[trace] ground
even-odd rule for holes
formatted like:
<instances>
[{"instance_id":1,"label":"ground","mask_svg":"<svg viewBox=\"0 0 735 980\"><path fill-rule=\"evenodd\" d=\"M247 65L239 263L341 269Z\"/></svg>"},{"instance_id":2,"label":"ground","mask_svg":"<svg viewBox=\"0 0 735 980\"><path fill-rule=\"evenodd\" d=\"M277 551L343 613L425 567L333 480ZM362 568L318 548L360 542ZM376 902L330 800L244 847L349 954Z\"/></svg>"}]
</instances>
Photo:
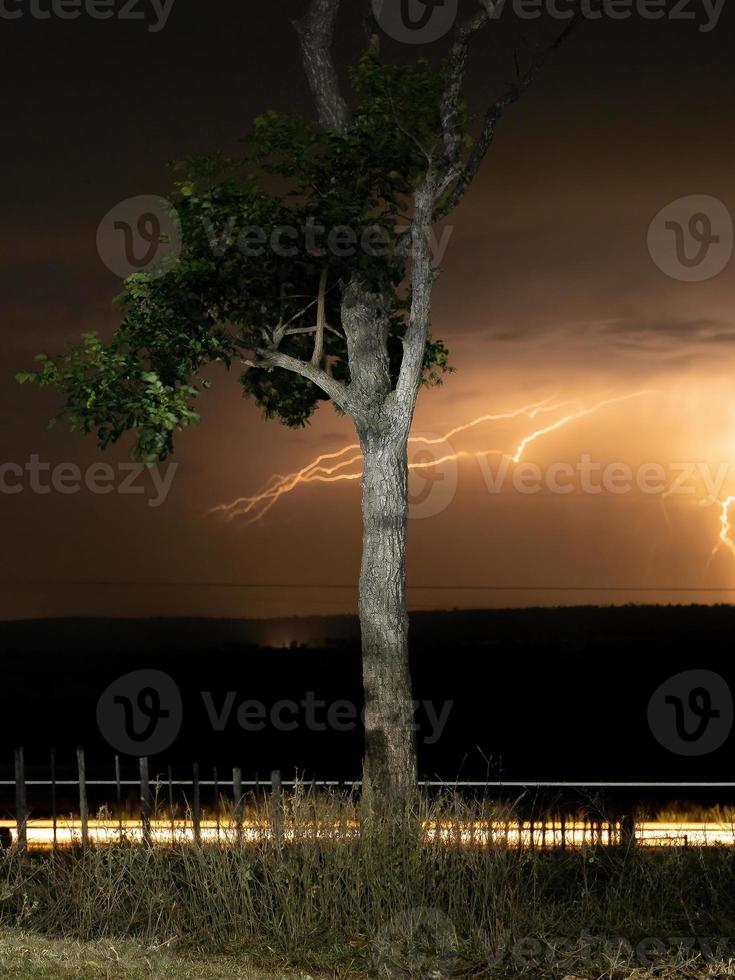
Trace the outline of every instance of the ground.
<instances>
[{"instance_id":1,"label":"ground","mask_svg":"<svg viewBox=\"0 0 735 980\"><path fill-rule=\"evenodd\" d=\"M5 980L127 980L265 980L338 980L342 978L358 978L366 975L336 969L323 973L293 971L286 968L267 968L234 958L179 956L167 949L152 949L126 940L112 944L108 941L82 942L45 937L19 930L0 929L0 976ZM612 970L593 976L543 974L543 980L607 980L722 980L735 977L735 966L731 963L700 963L685 964L680 962L660 963L654 969ZM525 972L523 980L541 980L540 976ZM456 974L457 980L468 975Z\"/></svg>"},{"instance_id":2,"label":"ground","mask_svg":"<svg viewBox=\"0 0 735 980\"><path fill-rule=\"evenodd\" d=\"M154 950L126 941L112 944L108 941L85 943L50 938L16 930L1 929L0 934L0 976L5 980L95 980L164 980L171 977L177 980L327 980L327 974L317 975L278 969L270 971L243 961L227 958L182 958L165 949Z\"/></svg>"}]
</instances>

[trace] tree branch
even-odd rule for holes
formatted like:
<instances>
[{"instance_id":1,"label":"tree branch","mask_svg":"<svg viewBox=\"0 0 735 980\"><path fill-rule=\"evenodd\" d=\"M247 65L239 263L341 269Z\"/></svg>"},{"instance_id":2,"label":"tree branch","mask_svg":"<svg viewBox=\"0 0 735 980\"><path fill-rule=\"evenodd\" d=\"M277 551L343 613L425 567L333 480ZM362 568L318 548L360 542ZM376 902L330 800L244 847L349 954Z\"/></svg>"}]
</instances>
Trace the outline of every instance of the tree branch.
<instances>
[{"instance_id":1,"label":"tree branch","mask_svg":"<svg viewBox=\"0 0 735 980\"><path fill-rule=\"evenodd\" d=\"M294 328L287 330L285 336L304 335L315 334L319 328L315 325L310 327ZM338 330L326 323L324 325L324 330L337 336L344 340L343 334Z\"/></svg>"},{"instance_id":2,"label":"tree branch","mask_svg":"<svg viewBox=\"0 0 735 980\"><path fill-rule=\"evenodd\" d=\"M470 41L489 21L488 11L482 10L457 28L448 61L447 74L447 82L440 105L440 110L446 157L448 165L452 168L459 160L462 142L459 105L465 75Z\"/></svg>"},{"instance_id":3,"label":"tree branch","mask_svg":"<svg viewBox=\"0 0 735 980\"><path fill-rule=\"evenodd\" d=\"M327 268L325 267L322 272L320 279L319 290L317 305L317 321L315 333L315 342L311 362L313 366L319 367L322 360L324 349L324 337L326 313Z\"/></svg>"},{"instance_id":4,"label":"tree branch","mask_svg":"<svg viewBox=\"0 0 735 980\"><path fill-rule=\"evenodd\" d=\"M413 263L411 277L412 292L410 322L403 340L404 351L400 372L394 395L399 407L409 426L422 378L426 344L428 336L432 289L434 282L430 243L433 210L436 192L434 175L430 171L423 186L414 195L415 206L412 227L412 249Z\"/></svg>"},{"instance_id":5,"label":"tree branch","mask_svg":"<svg viewBox=\"0 0 735 980\"><path fill-rule=\"evenodd\" d=\"M340 0L310 0L308 11L300 21L294 21L294 26L299 36L304 69L315 101L320 124L325 128L345 134L349 124L349 110L341 92L338 76L331 54L335 23L340 7Z\"/></svg>"},{"instance_id":6,"label":"tree branch","mask_svg":"<svg viewBox=\"0 0 735 980\"><path fill-rule=\"evenodd\" d=\"M264 369L281 368L299 375L309 380L320 388L344 411L351 414L353 408L347 387L341 382L333 378L326 372L310 363L277 351L265 349L260 349L256 351L259 358L258 362L246 362L253 368Z\"/></svg>"},{"instance_id":7,"label":"tree branch","mask_svg":"<svg viewBox=\"0 0 735 980\"><path fill-rule=\"evenodd\" d=\"M447 176L454 179L444 180L444 184L456 182L445 199L437 207L434 214L434 221L441 220L458 206L477 174L494 138L496 125L510 105L516 103L532 84L544 67L551 56L571 35L583 19L581 12L577 11L563 31L558 35L552 44L536 52L528 69L487 109L480 134L465 165L459 169L455 176L450 172Z\"/></svg>"}]
</instances>

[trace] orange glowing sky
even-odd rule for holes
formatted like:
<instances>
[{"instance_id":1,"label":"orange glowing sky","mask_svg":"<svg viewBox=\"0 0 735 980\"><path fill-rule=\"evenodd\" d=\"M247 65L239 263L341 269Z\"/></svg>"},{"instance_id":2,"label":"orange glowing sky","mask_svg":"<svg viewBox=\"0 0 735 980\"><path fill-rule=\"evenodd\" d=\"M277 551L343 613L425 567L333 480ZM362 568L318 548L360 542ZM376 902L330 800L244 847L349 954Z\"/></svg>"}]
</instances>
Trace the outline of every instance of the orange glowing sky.
<instances>
[{"instance_id":1,"label":"orange glowing sky","mask_svg":"<svg viewBox=\"0 0 735 980\"><path fill-rule=\"evenodd\" d=\"M456 371L439 390L422 392L414 429L412 489L415 515L410 524L409 577L411 594L413 608L603 601L723 601L727 592L631 592L630 587L665 590L735 588L735 554L720 538L723 501L735 493L735 266L702 284L671 280L650 260L646 235L651 219L669 202L691 194L710 194L735 209L732 94L724 61L725 14L718 34L687 33L690 25L624 24L581 34L504 124L480 181L453 219L452 239L435 295L434 332L447 341ZM355 441L349 422L323 405L309 428L295 432L267 422L240 395L235 379L213 370L214 388L201 403L205 423L179 439L173 492L159 509L144 496L31 494L0 496L5 583L43 580L55 584L2 590L1 617L67 614L265 616L353 611L359 559L359 486L356 478L298 485L253 523L210 513L214 507L259 493L276 474L291 474ZM16 387L11 378L38 350L57 350L84 330L114 326L110 300L121 287L94 252L96 223L114 202L136 193L166 191L168 159L235 141L249 117L267 105L282 109L305 105L299 78L274 77L269 64L282 54L272 24L278 7L253 0L252 59L242 59L233 20L210 47L192 30L203 60L194 79L180 57L192 27L183 11L154 49L144 37L125 94L111 84L119 65L108 49L79 45L65 92L28 90L9 111L20 157L34 184L25 191L19 170L3 188L7 206L0 255L4 365L0 387L1 460L25 462L33 452L53 465L70 460L86 468L100 458L91 441L44 427L56 404L52 396ZM601 465L698 464L715 477L727 466L712 500L700 476L689 481L693 494L550 492L522 493L509 484L493 494L487 486L503 457L516 456L525 436L582 413L524 445L522 464L576 466L586 454ZM58 149L59 187L42 177L48 156L22 120L48 132L68 101L76 109ZM244 590L147 587L144 582L183 581L340 586ZM526 414L461 428L476 418L525 408ZM106 460L125 461L128 447L118 447ZM116 588L72 582L137 582ZM20 45L32 78L32 47ZM229 91L213 123L211 104ZM101 120L121 119L114 137ZM506 591L459 589L479 585L506 587ZM587 592L598 585L622 589L618 592ZM160 71L177 84L157 86ZM93 69L101 84L88 86Z\"/></svg>"}]
</instances>

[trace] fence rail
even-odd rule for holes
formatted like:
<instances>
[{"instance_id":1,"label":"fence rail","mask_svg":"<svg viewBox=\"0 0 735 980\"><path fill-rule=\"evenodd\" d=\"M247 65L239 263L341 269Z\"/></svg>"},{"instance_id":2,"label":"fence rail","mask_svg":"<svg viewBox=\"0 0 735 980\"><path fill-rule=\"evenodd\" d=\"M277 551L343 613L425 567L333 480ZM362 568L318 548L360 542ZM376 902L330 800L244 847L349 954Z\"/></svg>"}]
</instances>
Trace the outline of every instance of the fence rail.
<instances>
[{"instance_id":1,"label":"fence rail","mask_svg":"<svg viewBox=\"0 0 735 980\"><path fill-rule=\"evenodd\" d=\"M692 781L686 782L644 781L632 782L610 781L465 781L418 780L417 785L424 788L514 788L593 789L597 788L614 789L638 788L645 789L735 789L735 782L710 782ZM353 780L281 779L279 785L291 787L306 784L320 787L360 787L363 783L360 779ZM86 786L139 786L140 779L87 779ZM79 779L38 780L26 779L25 786L79 786ZM234 786L236 781L224 779L199 779L199 786ZM242 780L238 783L244 787L265 787L273 785L271 779ZM194 779L164 779L159 776L152 781L170 783L175 786L194 785ZM16 780L0 780L0 786L14 787Z\"/></svg>"},{"instance_id":2,"label":"fence rail","mask_svg":"<svg viewBox=\"0 0 735 980\"><path fill-rule=\"evenodd\" d=\"M190 840L197 844L207 841L261 839L264 832L278 843L294 832L285 819L284 790L297 786L355 792L362 786L361 780L312 780L282 779L280 771L274 770L269 779L243 779L241 768L233 768L230 778L221 778L215 767L212 778L202 778L197 762L191 765L191 777L175 778L170 764L164 774L152 773L147 757L135 760L138 771L136 779L122 778L120 756L114 758L115 778L89 778L84 748L76 749L76 778L57 778L57 753L50 751L50 779L27 779L27 764L23 747L15 749L14 779L0 780L0 787L12 787L16 793L14 819L0 821L0 846L56 848L70 844L110 843L115 840L161 841ZM559 814L555 819L546 814L539 819L457 826L446 832L425 827L428 838L466 842L504 843L509 846L540 848L576 846L627 845L661 842L735 843L735 825L637 823L628 815L617 821L589 817L578 819ZM491 780L473 781L422 780L418 785L425 788L514 790L519 789L585 790L608 789L735 789L735 782ZM89 789L115 787L116 816L90 819ZM29 788L49 788L50 818L31 820L28 799ZM77 816L60 817L57 791L61 788L75 788L78 797ZM266 804L264 821L245 820L245 800L254 796ZM137 789L136 819L126 817L123 790ZM181 820L182 787L192 791L183 797L186 816ZM203 818L203 811L214 809L214 820ZM203 804L202 792L205 788L211 805Z\"/></svg>"}]
</instances>

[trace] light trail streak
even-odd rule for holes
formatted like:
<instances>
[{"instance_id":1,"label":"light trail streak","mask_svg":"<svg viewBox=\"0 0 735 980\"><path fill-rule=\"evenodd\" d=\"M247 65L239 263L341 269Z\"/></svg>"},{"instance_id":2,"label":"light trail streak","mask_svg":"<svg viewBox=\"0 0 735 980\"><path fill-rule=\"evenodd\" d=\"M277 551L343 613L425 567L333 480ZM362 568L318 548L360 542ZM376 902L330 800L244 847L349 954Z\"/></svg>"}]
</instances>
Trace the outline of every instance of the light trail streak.
<instances>
[{"instance_id":1,"label":"light trail streak","mask_svg":"<svg viewBox=\"0 0 735 980\"><path fill-rule=\"evenodd\" d=\"M623 841L621 824L570 819L562 824L559 820L541 821L475 821L463 823L424 821L423 836L425 844L502 847L532 849L576 848L620 845ZM649 848L735 846L735 825L729 822L652 820L636 822L631 828L637 845ZM207 819L200 823L200 839L203 844L225 846L254 845L266 843L273 840L271 825L265 821L245 820L240 831L232 821ZM144 844L146 837L141 821L126 819L121 823L112 818L90 820L88 826L88 843L98 846L113 846L119 844ZM290 841L336 840L356 837L359 832L359 822L318 821L284 825L283 840ZM194 829L190 820L151 820L147 840L155 846L191 845L195 844ZM50 851L53 845L54 829L52 820L29 820L26 825L27 845L31 851ZM81 821L69 819L57 821L56 833L57 847L62 849L82 845ZM14 820L1 820L0 827L8 830L16 843Z\"/></svg>"},{"instance_id":2,"label":"light trail streak","mask_svg":"<svg viewBox=\"0 0 735 980\"><path fill-rule=\"evenodd\" d=\"M322 454L298 471L286 475L274 474L258 494L238 498L230 503L217 506L210 510L210 514L220 513L228 520L251 515L248 524L261 520L281 497L303 484L351 482L361 479L361 471L350 472L348 468L361 464L362 458L359 443L351 443L337 451ZM506 456L516 464L520 462L527 448L538 439L555 432L577 420L591 416L607 407L646 395L648 391L640 391L630 394L601 400L589 408L580 408L524 437L513 452L497 449L474 452L460 450L429 461L409 463L409 471L434 467L450 461L494 455ZM418 436L409 438L409 445L439 445L458 435L484 424L501 421L510 421L524 417L533 421L543 413L554 412L576 402L569 400L554 403L551 397L512 410L483 415L457 426L440 436L430 438Z\"/></svg>"}]
</instances>

